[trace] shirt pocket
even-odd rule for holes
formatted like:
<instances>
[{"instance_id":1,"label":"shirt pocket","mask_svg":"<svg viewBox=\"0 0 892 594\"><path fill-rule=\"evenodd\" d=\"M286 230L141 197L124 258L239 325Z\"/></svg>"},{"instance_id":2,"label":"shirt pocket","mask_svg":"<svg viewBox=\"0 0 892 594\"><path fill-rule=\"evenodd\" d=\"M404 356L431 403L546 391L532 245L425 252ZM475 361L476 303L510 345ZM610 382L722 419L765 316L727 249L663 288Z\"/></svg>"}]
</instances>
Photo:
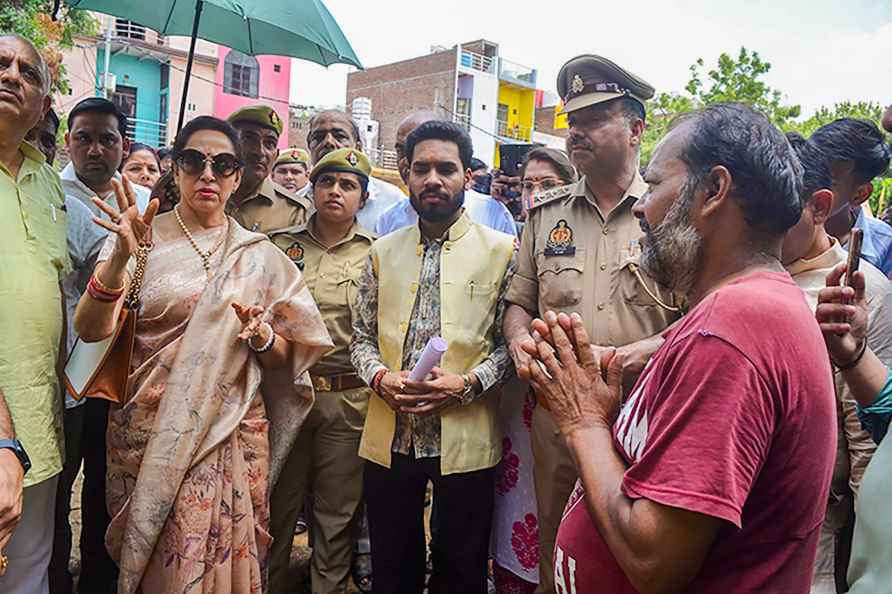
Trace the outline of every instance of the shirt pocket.
<instances>
[{"instance_id":1,"label":"shirt pocket","mask_svg":"<svg viewBox=\"0 0 892 594\"><path fill-rule=\"evenodd\" d=\"M347 306L352 308L355 304L358 298L359 274L344 273L338 281L339 292L341 292L344 302Z\"/></svg>"},{"instance_id":2,"label":"shirt pocket","mask_svg":"<svg viewBox=\"0 0 892 594\"><path fill-rule=\"evenodd\" d=\"M498 289L498 283L476 280L468 280L465 293L470 300L482 299L492 299L494 294Z\"/></svg>"},{"instance_id":3,"label":"shirt pocket","mask_svg":"<svg viewBox=\"0 0 892 594\"><path fill-rule=\"evenodd\" d=\"M639 256L630 256L627 250L620 255L618 284L621 297L627 304L639 307L655 308L660 306L654 297L658 297L665 305L674 306L674 301L670 292L662 288L641 270Z\"/></svg>"},{"instance_id":4,"label":"shirt pocket","mask_svg":"<svg viewBox=\"0 0 892 594\"><path fill-rule=\"evenodd\" d=\"M571 256L550 256L540 253L537 257L539 300L546 308L563 308L578 305L582 298L584 282L585 256L585 250L577 248L575 253Z\"/></svg>"}]
</instances>

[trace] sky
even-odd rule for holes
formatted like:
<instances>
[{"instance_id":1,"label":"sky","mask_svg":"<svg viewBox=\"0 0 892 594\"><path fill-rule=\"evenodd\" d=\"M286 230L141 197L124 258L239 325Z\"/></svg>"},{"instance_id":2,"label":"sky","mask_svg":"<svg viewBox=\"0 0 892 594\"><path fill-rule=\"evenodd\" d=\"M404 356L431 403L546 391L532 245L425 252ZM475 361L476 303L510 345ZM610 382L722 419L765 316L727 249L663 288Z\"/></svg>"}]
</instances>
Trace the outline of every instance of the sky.
<instances>
[{"instance_id":1,"label":"sky","mask_svg":"<svg viewBox=\"0 0 892 594\"><path fill-rule=\"evenodd\" d=\"M593 0L536 1L470 0L433 2L405 0L324 0L366 68L427 54L433 45L450 46L482 37L499 44L501 57L539 69L538 87L554 92L557 72L566 60L581 53L602 54L645 79L661 91L682 92L689 77L689 66L701 57L709 67L723 51L735 56L742 45L757 52L773 66L765 81L783 92L788 104L801 104L805 117L821 106L847 100L870 100L886 105L892 103L892 0L624 0L616 3ZM348 66L336 65L327 68L295 59L292 66L291 103L307 105L334 106L344 104Z\"/></svg>"}]
</instances>

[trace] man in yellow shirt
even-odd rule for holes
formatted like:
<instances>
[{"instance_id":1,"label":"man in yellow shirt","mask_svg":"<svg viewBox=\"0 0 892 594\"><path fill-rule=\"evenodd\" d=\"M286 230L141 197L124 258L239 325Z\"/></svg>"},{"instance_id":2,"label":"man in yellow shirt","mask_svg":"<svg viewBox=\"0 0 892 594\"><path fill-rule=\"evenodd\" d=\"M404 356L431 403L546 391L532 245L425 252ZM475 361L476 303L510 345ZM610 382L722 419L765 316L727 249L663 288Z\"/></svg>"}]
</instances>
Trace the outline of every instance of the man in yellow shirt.
<instances>
[{"instance_id":1,"label":"man in yellow shirt","mask_svg":"<svg viewBox=\"0 0 892 594\"><path fill-rule=\"evenodd\" d=\"M376 241L360 283L354 315L354 337L350 347L352 364L373 391L358 454L365 459L364 485L372 546L373 586L376 592L422 592L425 572L424 499L427 481L433 482L437 500L439 529L432 553L431 591L485 594L490 529L494 498L495 467L501 458L502 435L497 416L498 395L492 390L502 382L512 363L501 330L507 286L515 265L514 237L472 222L463 208L465 185L469 182L472 145L466 130L450 122L433 121L422 124L408 136L406 145L412 205L419 215L419 225L402 228ZM409 376L429 342L440 336L449 347L428 378L412 382Z\"/></svg>"},{"instance_id":2,"label":"man in yellow shirt","mask_svg":"<svg viewBox=\"0 0 892 594\"><path fill-rule=\"evenodd\" d=\"M0 592L7 594L44 594L48 592L47 570L51 553L57 475L62 469L62 409L57 372L58 357L63 333L63 301L59 283L69 270L63 192L58 175L46 164L44 155L23 140L29 131L41 120L50 107L51 73L38 52L27 40L14 36L0 37L0 234L4 243L0 255L0 310L6 313L0 317L0 389L4 393L20 444L0 442L0 467L7 467L9 449L18 455L26 471L24 450L30 455L31 471L25 476L20 523L8 543L0 542L6 559L0 558L0 567L7 565L5 575L0 578ZM0 490L5 485L0 470Z\"/></svg>"}]
</instances>

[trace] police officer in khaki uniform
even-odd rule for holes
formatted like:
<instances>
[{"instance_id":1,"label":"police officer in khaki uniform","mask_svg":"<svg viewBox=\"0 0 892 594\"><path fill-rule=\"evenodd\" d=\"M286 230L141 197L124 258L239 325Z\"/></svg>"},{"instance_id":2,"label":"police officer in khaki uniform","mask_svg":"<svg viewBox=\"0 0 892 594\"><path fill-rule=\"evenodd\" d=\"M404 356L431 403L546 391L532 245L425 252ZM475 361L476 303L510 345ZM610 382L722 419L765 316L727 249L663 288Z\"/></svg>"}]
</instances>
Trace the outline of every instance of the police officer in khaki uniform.
<instances>
[{"instance_id":1,"label":"police officer in khaki uniform","mask_svg":"<svg viewBox=\"0 0 892 594\"><path fill-rule=\"evenodd\" d=\"M312 510L306 510L305 515L311 523L314 541L310 572L314 593L346 593L352 553L352 533L350 526L361 500L363 464L357 453L371 391L356 374L351 362L348 348L353 334L351 308L357 295L357 282L368 260L374 236L356 223L356 215L367 198L371 166L367 157L356 149L346 148L331 152L321 159L310 173L316 209L307 224L272 233L269 238L300 268L336 346L310 370L316 394L316 400L271 497L271 532L274 539L271 554L269 591L274 594L290 592L287 573L293 534L306 493L313 493Z\"/></svg>"},{"instance_id":2,"label":"police officer in khaki uniform","mask_svg":"<svg viewBox=\"0 0 892 594\"><path fill-rule=\"evenodd\" d=\"M241 184L227 203L227 213L248 230L265 233L307 223L313 207L309 199L293 194L269 179L274 164L278 156L278 140L283 128L282 120L270 106L256 105L242 108L232 113L227 120L239 131L245 160Z\"/></svg>"},{"instance_id":3,"label":"police officer in khaki uniform","mask_svg":"<svg viewBox=\"0 0 892 594\"><path fill-rule=\"evenodd\" d=\"M298 148L290 148L280 152L274 164L271 179L276 183L300 197L306 196L311 186L309 182L310 157L306 150Z\"/></svg>"},{"instance_id":4,"label":"police officer in khaki uniform","mask_svg":"<svg viewBox=\"0 0 892 594\"><path fill-rule=\"evenodd\" d=\"M535 195L524 229L516 272L507 295L508 305L503 328L513 358L518 367L529 358L518 345L529 336L530 320L548 311L580 313L596 347L620 347L626 354L626 377L628 387L663 340L658 335L681 315L670 294L661 290L638 268L642 232L631 207L648 189L638 171L641 140L645 125L644 102L655 94L652 86L602 56L584 55L569 60L559 72L557 85L568 119L567 153L582 177L578 183ZM532 440L540 540L540 583L537 593L554 593L552 556L556 534L562 513L577 478L575 467L547 410L540 403L533 415Z\"/></svg>"}]
</instances>

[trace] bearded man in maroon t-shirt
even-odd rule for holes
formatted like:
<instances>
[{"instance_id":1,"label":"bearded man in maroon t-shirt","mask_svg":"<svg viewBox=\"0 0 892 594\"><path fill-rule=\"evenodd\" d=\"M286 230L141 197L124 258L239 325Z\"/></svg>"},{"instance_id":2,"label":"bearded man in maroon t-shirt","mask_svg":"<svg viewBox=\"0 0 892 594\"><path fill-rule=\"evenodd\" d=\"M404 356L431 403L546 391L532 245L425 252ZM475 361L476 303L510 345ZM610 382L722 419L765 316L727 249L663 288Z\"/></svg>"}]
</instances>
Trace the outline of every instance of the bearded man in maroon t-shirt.
<instances>
[{"instance_id":1,"label":"bearded man in maroon t-shirt","mask_svg":"<svg viewBox=\"0 0 892 594\"><path fill-rule=\"evenodd\" d=\"M784 136L762 116L742 105L713 105L676 123L656 150L644 178L650 188L633 209L646 233L641 263L651 277L688 298L690 312L665 333L665 343L652 358L632 392L621 402L621 356L608 352L596 361L580 317L551 313L533 323L536 339L523 347L539 361L519 371L548 402L581 476L560 526L555 553L555 583L558 594L657 592L795 594L808 593L836 447L835 405L831 371L823 339L803 295L784 270L779 259L784 232L800 218L801 166Z\"/></svg>"}]
</instances>

